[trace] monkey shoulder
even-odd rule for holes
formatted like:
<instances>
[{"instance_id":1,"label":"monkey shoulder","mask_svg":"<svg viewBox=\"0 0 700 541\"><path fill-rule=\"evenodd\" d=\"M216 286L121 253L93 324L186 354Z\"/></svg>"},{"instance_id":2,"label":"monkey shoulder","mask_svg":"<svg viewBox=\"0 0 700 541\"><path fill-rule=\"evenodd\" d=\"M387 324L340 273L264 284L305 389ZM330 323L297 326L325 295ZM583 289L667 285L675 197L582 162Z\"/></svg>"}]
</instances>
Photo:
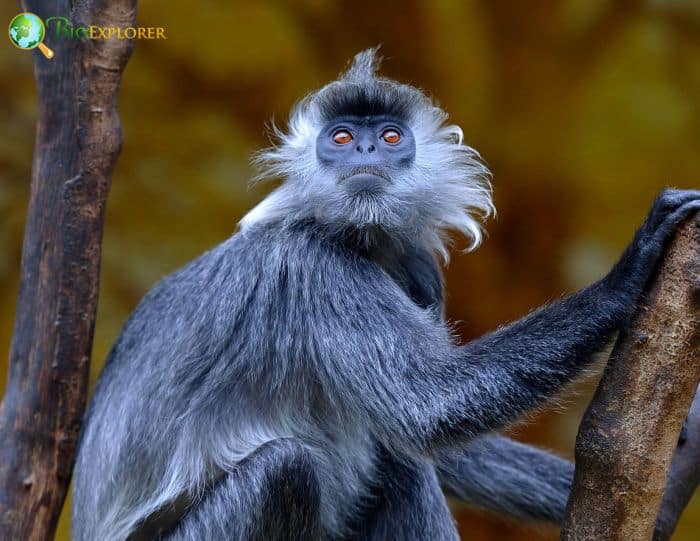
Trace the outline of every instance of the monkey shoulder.
<instances>
[{"instance_id":1,"label":"monkey shoulder","mask_svg":"<svg viewBox=\"0 0 700 541\"><path fill-rule=\"evenodd\" d=\"M434 257L426 250L406 251L396 257L378 259L313 227L298 226L262 233L253 244L267 246L262 277L257 289L257 305L264 318L266 330L259 332L258 339L273 349L275 358L288 359L292 365L300 356L323 364L328 358L349 359L357 355L384 355L376 349L380 342L389 348L402 337L428 333L442 336L442 276Z\"/></svg>"}]
</instances>

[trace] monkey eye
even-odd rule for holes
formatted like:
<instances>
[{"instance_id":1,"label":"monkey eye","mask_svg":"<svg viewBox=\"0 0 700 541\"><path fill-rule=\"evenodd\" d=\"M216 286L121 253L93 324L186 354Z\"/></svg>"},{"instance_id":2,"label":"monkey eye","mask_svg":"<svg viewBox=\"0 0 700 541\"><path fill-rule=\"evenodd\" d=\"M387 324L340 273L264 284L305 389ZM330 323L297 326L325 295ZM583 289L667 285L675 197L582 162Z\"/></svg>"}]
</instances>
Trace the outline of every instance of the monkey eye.
<instances>
[{"instance_id":1,"label":"monkey eye","mask_svg":"<svg viewBox=\"0 0 700 541\"><path fill-rule=\"evenodd\" d=\"M381 134L381 138L387 143L392 144L397 144L401 139L401 135L397 130L393 129L387 129Z\"/></svg>"},{"instance_id":2,"label":"monkey eye","mask_svg":"<svg viewBox=\"0 0 700 541\"><path fill-rule=\"evenodd\" d=\"M350 142L353 138L351 134L346 130L339 130L334 133L332 137L334 142L341 145L344 145Z\"/></svg>"}]
</instances>

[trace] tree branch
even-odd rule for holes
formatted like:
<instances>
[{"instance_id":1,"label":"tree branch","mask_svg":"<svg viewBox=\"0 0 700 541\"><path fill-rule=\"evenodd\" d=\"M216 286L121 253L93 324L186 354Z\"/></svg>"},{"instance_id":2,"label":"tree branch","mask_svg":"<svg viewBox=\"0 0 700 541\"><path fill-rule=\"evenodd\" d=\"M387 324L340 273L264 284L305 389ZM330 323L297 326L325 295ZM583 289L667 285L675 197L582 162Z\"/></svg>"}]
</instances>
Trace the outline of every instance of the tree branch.
<instances>
[{"instance_id":1,"label":"tree branch","mask_svg":"<svg viewBox=\"0 0 700 541\"><path fill-rule=\"evenodd\" d=\"M686 430L686 437L684 441L680 442L672 461L669 475L664 494L653 540L658 541L668 541L673 533L683 511L688 504L700 482L700 392L696 392L685 426Z\"/></svg>"},{"instance_id":2,"label":"tree branch","mask_svg":"<svg viewBox=\"0 0 700 541\"><path fill-rule=\"evenodd\" d=\"M71 474L75 449L86 400L90 356L98 294L99 267L105 205L112 171L122 143L117 101L121 74L134 44L126 40L89 40L55 39L47 38L56 55L50 62L34 52L39 107L29 204L22 256L20 289L9 361L9 379L0 410L0 540L52 540ZM135 26L135 0L26 0L21 7L43 17L68 16L74 25Z\"/></svg>"},{"instance_id":3,"label":"tree branch","mask_svg":"<svg viewBox=\"0 0 700 541\"><path fill-rule=\"evenodd\" d=\"M680 228L668 250L645 304L641 307L628 329L620 335L593 399L581 423L576 444L576 473L561 537L563 541L604 540L647 541L652 538L671 462L682 426L700 379L700 221L697 215ZM697 482L697 463L687 463L697 459L697 434L691 434L692 438L679 448L664 504L670 506L661 514L662 526L659 535L670 535ZM698 415L695 410L690 418L693 424L690 430L697 430Z\"/></svg>"}]
</instances>

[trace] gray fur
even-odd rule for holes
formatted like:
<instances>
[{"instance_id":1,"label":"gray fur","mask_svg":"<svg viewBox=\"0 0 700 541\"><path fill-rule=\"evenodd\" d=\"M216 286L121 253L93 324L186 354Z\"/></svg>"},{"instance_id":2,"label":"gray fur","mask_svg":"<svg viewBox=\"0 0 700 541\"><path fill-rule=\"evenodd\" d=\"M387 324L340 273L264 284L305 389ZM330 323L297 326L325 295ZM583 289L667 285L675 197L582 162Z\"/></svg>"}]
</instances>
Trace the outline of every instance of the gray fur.
<instances>
[{"instance_id":1,"label":"gray fur","mask_svg":"<svg viewBox=\"0 0 700 541\"><path fill-rule=\"evenodd\" d=\"M381 58L377 56L378 47L368 49L357 54L353 59L348 69L341 77L341 79L361 83L366 83L376 78L376 74L381 64Z\"/></svg>"},{"instance_id":2,"label":"gray fur","mask_svg":"<svg viewBox=\"0 0 700 541\"><path fill-rule=\"evenodd\" d=\"M284 185L245 222L240 232L156 285L141 302L114 345L97 386L82 433L74 480L73 533L76 541L140 539L385 539L393 534L408 540L457 538L439 483L467 501L521 517L560 520L570 480L571 465L541 452L506 440L483 437L549 398L584 369L591 357L633 312L663 243L680 219L698 205L698 192L665 192L622 259L605 279L467 345L458 345L443 317L443 282L437 258L449 230L463 231L478 243L479 230L470 212L490 210L490 198L472 153L461 151L461 139L445 139L444 116L431 109L412 112L421 155L410 170L394 178L406 207L400 214L394 201L374 201L377 219L371 223L344 223L342 210L352 202L341 198L304 145L314 133L314 99L323 99L323 90L294 113L296 126L311 133L286 135L278 148L265 154L264 162L285 175ZM369 72L371 53L362 53L351 71ZM373 88L357 99L376 98L373 79L363 82ZM325 197L333 212L319 210Z\"/></svg>"},{"instance_id":3,"label":"gray fur","mask_svg":"<svg viewBox=\"0 0 700 541\"><path fill-rule=\"evenodd\" d=\"M496 435L486 435L478 438L461 453L443 455L437 462L438 473L447 492L463 501L472 505L522 519L536 519L558 524L563 520L574 471L572 463L548 452Z\"/></svg>"}]
</instances>

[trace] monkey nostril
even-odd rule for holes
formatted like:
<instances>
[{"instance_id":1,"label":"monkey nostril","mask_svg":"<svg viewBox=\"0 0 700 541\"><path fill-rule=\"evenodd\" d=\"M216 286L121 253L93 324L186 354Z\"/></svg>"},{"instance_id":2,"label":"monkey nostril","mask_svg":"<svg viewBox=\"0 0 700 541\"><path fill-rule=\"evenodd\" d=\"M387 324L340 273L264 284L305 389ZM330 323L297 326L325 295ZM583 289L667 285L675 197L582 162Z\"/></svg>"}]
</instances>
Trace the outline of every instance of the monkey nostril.
<instances>
[{"instance_id":1,"label":"monkey nostril","mask_svg":"<svg viewBox=\"0 0 700 541\"><path fill-rule=\"evenodd\" d=\"M375 151L375 147L374 145L370 145L367 150L369 151L367 152L373 152Z\"/></svg>"},{"instance_id":2,"label":"monkey nostril","mask_svg":"<svg viewBox=\"0 0 700 541\"><path fill-rule=\"evenodd\" d=\"M356 148L356 151L362 153L363 151L362 146L358 145Z\"/></svg>"}]
</instances>

